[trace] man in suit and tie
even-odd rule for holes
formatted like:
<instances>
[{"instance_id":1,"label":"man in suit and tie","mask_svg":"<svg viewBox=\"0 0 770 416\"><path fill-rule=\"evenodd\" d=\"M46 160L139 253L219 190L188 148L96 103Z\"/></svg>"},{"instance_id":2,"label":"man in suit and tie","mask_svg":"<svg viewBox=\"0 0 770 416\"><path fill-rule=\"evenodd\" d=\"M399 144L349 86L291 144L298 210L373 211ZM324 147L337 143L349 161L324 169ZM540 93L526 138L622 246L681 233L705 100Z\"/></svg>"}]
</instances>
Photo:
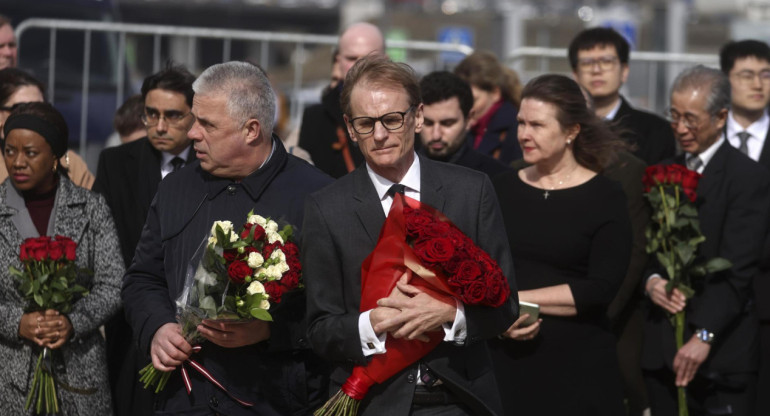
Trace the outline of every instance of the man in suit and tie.
<instances>
[{"instance_id":1,"label":"man in suit and tie","mask_svg":"<svg viewBox=\"0 0 770 416\"><path fill-rule=\"evenodd\" d=\"M764 42L756 40L741 40L727 43L720 52L720 69L729 77L731 86L732 104L726 124L726 136L729 143L770 170L770 147L767 140L770 135L770 116L768 116L768 106L770 102L770 47ZM760 324L760 358L759 391L767 391L770 387L770 241L768 241L765 258L761 266L762 270L754 279L754 292ZM770 414L770 397L759 394L757 414Z\"/></svg>"},{"instance_id":2,"label":"man in suit and tie","mask_svg":"<svg viewBox=\"0 0 770 416\"><path fill-rule=\"evenodd\" d=\"M592 96L595 110L598 116L612 121L626 131L624 138L637 147L633 153L649 165L657 163L667 158L673 157L675 152L675 141L670 126L659 116L633 108L619 92L629 76L629 44L621 35L611 28L596 27L582 31L571 42L568 49L568 56L575 80Z\"/></svg>"},{"instance_id":3,"label":"man in suit and tie","mask_svg":"<svg viewBox=\"0 0 770 416\"><path fill-rule=\"evenodd\" d=\"M511 169L497 160L473 149L467 138L473 111L472 109L474 101L470 85L457 75L446 71L437 71L424 76L420 82L420 86L424 107L424 127L420 133L420 153L432 159L455 164L486 173L490 178L497 174Z\"/></svg>"},{"instance_id":4,"label":"man in suit and tie","mask_svg":"<svg viewBox=\"0 0 770 416\"><path fill-rule=\"evenodd\" d=\"M682 72L674 82L671 94L670 117L672 127L684 154L675 159L675 163L683 164L703 175L698 184L696 201L701 230L706 239L699 247L699 254L704 259L723 257L733 264L728 270L711 274L694 282L695 295L688 299L677 289L667 294L665 273L651 274L645 286L650 302L646 326L643 363L653 415L677 415L676 386L686 386L692 414L717 414L752 415L755 403L758 353L757 319L751 299L751 281L757 271L762 252L761 242L767 236L770 207L770 173L729 144L723 134L730 104L730 84L726 75L715 69L697 66ZM685 344L677 352L669 314L686 310Z\"/></svg>"},{"instance_id":5,"label":"man in suit and tie","mask_svg":"<svg viewBox=\"0 0 770 416\"><path fill-rule=\"evenodd\" d=\"M418 156L414 150L415 137L425 126L418 82L411 68L383 57L369 56L354 65L346 79L341 101L349 134L360 147L366 163L306 200L302 252L308 303L309 337L314 350L323 358L332 362L331 388L336 391L349 375L354 364L364 365L370 355L385 353L389 337L417 339L430 330L444 331L444 340L417 365L406 368L386 381L371 388L361 404L361 415L424 415L439 411L449 415L500 415L502 411L485 340L506 331L513 324L517 300L512 261L506 237L499 232L503 227L502 218L491 183L485 174ZM380 306L368 311L360 311L361 263L373 250L393 200L389 188L401 184L404 194L438 209L499 263L511 286L511 298L499 308L464 305L456 299L421 290L404 283L388 297L380 300Z\"/></svg>"},{"instance_id":6,"label":"man in suit and tie","mask_svg":"<svg viewBox=\"0 0 770 416\"><path fill-rule=\"evenodd\" d=\"M141 119L146 128L146 137L116 147L105 149L100 155L96 179L93 190L103 195L113 214L126 268L130 265L152 200L162 178L196 159L187 133L194 120L191 111L193 96L192 84L196 78L182 66L170 66L146 78L142 86L144 109ZM153 393L139 385L137 371L150 362L133 346L131 330L121 311L106 326L107 352L113 398L117 415L145 414L152 411Z\"/></svg>"}]
</instances>

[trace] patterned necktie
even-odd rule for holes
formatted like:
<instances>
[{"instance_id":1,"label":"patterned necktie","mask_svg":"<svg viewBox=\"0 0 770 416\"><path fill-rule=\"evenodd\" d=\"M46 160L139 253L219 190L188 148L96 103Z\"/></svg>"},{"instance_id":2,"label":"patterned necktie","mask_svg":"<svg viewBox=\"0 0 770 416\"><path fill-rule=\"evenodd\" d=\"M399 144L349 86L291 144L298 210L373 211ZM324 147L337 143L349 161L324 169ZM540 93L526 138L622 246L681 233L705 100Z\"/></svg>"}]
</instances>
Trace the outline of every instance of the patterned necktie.
<instances>
[{"instance_id":1,"label":"patterned necktie","mask_svg":"<svg viewBox=\"0 0 770 416\"><path fill-rule=\"evenodd\" d=\"M703 165L703 163L701 159L697 156L692 156L688 158L686 162L688 169L692 170L697 172Z\"/></svg>"},{"instance_id":2,"label":"patterned necktie","mask_svg":"<svg viewBox=\"0 0 770 416\"><path fill-rule=\"evenodd\" d=\"M745 131L743 131L736 134L740 142L738 150L744 154L748 155L748 149L747 142L748 140L751 136L751 134Z\"/></svg>"},{"instance_id":3,"label":"patterned necktie","mask_svg":"<svg viewBox=\"0 0 770 416\"><path fill-rule=\"evenodd\" d=\"M177 156L170 161L173 167L172 172L175 172L182 168L184 164L184 159L181 158Z\"/></svg>"},{"instance_id":4,"label":"patterned necktie","mask_svg":"<svg viewBox=\"0 0 770 416\"><path fill-rule=\"evenodd\" d=\"M401 184L393 184L386 193L393 198L397 192L398 193L404 195L405 193L405 186Z\"/></svg>"}]
</instances>

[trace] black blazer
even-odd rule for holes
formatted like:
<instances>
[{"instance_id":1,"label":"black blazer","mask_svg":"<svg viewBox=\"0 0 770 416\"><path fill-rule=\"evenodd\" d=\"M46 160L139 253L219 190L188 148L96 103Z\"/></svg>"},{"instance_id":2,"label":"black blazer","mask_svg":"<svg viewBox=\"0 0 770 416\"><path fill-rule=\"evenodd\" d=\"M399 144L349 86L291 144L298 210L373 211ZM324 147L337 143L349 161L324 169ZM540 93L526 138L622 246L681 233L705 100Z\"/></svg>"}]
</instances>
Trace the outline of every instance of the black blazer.
<instances>
[{"instance_id":1,"label":"black blazer","mask_svg":"<svg viewBox=\"0 0 770 416\"><path fill-rule=\"evenodd\" d=\"M623 129L622 136L627 140L637 146L634 155L645 161L646 165L653 165L666 159L673 158L675 154L675 140L671 126L666 120L654 114L632 108L621 95L621 106L612 121Z\"/></svg>"},{"instance_id":2,"label":"black blazer","mask_svg":"<svg viewBox=\"0 0 770 416\"><path fill-rule=\"evenodd\" d=\"M685 336L687 341L695 329L705 328L715 334L715 340L708 358L699 370L700 374L739 372L755 372L757 368L757 319L751 304L751 280L757 273L762 250L762 243L768 231L768 213L770 209L770 174L725 141L707 164L697 189L698 196L697 205L701 229L707 240L698 247L703 258L724 257L734 264L729 270L707 276L695 285L696 296L688 300L686 311L687 326ZM649 369L671 367L675 351L673 328L661 307L650 304L646 325L643 367ZM684 164L684 156L680 155L673 163Z\"/></svg>"},{"instance_id":3,"label":"black blazer","mask_svg":"<svg viewBox=\"0 0 770 416\"><path fill-rule=\"evenodd\" d=\"M147 137L115 147L104 149L100 154L93 191L102 194L110 207L116 226L126 267L130 265L152 200L162 179L160 168L162 157L161 152L154 148ZM189 151L186 163L188 164L196 160L194 151Z\"/></svg>"},{"instance_id":4,"label":"black blazer","mask_svg":"<svg viewBox=\"0 0 770 416\"><path fill-rule=\"evenodd\" d=\"M380 201L364 165L353 172L306 199L302 246L303 270L307 289L309 337L314 350L323 358L332 362L331 388L336 391L349 375L354 364L364 364L366 360L361 349L358 325L361 285L361 263L375 247L385 217ZM513 265L499 207L490 180L482 173L421 157L421 201L441 211L475 242L497 260L509 280L512 293L510 301L498 308L466 306L467 336L464 347L444 342L422 359L475 414L501 414L502 410L485 339L491 338L508 328L514 320L513 305L517 305L517 293L513 272ZM409 414L415 386L415 368L407 368L384 383L373 387L362 403L360 415Z\"/></svg>"}]
</instances>

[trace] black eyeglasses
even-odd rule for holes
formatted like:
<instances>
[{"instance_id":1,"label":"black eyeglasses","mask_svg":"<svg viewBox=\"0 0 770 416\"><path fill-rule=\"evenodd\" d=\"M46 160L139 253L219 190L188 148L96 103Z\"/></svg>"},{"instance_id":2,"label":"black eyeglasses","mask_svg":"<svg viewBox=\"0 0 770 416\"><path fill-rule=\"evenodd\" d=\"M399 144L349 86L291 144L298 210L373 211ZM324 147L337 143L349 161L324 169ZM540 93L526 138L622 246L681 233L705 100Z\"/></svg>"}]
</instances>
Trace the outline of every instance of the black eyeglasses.
<instances>
[{"instance_id":1,"label":"black eyeglasses","mask_svg":"<svg viewBox=\"0 0 770 416\"><path fill-rule=\"evenodd\" d=\"M0 110L3 111L11 112L17 108L22 104L26 104L21 102L10 106L0 106Z\"/></svg>"},{"instance_id":2,"label":"black eyeglasses","mask_svg":"<svg viewBox=\"0 0 770 416\"><path fill-rule=\"evenodd\" d=\"M362 117L357 117L351 120L350 123L356 133L363 135L369 134L373 132L377 121L379 121L386 130L393 131L399 129L404 125L405 117L406 114L415 109L415 105L411 105L405 112L393 112L385 114L377 118L364 116Z\"/></svg>"},{"instance_id":3,"label":"black eyeglasses","mask_svg":"<svg viewBox=\"0 0 770 416\"><path fill-rule=\"evenodd\" d=\"M145 111L141 116L141 120L145 126L150 127L157 125L162 117L169 126L178 127L182 124L184 119L193 113L190 112L184 113L173 111L169 111L165 113L161 113L154 111Z\"/></svg>"}]
</instances>

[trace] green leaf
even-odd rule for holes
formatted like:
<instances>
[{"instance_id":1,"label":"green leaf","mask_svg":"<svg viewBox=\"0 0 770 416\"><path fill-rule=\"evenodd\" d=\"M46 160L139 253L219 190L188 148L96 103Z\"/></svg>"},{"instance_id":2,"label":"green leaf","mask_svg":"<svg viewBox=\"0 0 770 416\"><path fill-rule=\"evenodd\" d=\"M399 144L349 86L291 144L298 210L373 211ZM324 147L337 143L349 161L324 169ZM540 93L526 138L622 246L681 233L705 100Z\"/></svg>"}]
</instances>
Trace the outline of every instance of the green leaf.
<instances>
[{"instance_id":1,"label":"green leaf","mask_svg":"<svg viewBox=\"0 0 770 416\"><path fill-rule=\"evenodd\" d=\"M678 288L687 299L691 298L695 295L695 291L690 287L684 284L680 284Z\"/></svg>"},{"instance_id":2,"label":"green leaf","mask_svg":"<svg viewBox=\"0 0 770 416\"><path fill-rule=\"evenodd\" d=\"M273 320L269 312L263 309L256 308L252 308L250 312L253 317L260 320L272 322Z\"/></svg>"},{"instance_id":3,"label":"green leaf","mask_svg":"<svg viewBox=\"0 0 770 416\"><path fill-rule=\"evenodd\" d=\"M39 293L35 293L33 296L33 298L35 302L38 306L43 307L44 303L43 297Z\"/></svg>"},{"instance_id":4,"label":"green leaf","mask_svg":"<svg viewBox=\"0 0 770 416\"><path fill-rule=\"evenodd\" d=\"M689 203L685 203L687 204L682 204L680 207L680 214L689 218L693 218L697 219L698 217L697 208L696 210L695 206Z\"/></svg>"},{"instance_id":5,"label":"green leaf","mask_svg":"<svg viewBox=\"0 0 770 416\"><path fill-rule=\"evenodd\" d=\"M713 273L729 269L733 265L730 261L724 258L718 257L709 260L704 266L708 273Z\"/></svg>"},{"instance_id":6,"label":"green leaf","mask_svg":"<svg viewBox=\"0 0 770 416\"><path fill-rule=\"evenodd\" d=\"M678 243L674 251L681 261L682 264L688 264L694 259L695 247L690 245L686 243Z\"/></svg>"},{"instance_id":7,"label":"green leaf","mask_svg":"<svg viewBox=\"0 0 770 416\"><path fill-rule=\"evenodd\" d=\"M706 240L705 236L701 235L698 235L698 236L691 238L688 242L688 244L694 247L702 243Z\"/></svg>"},{"instance_id":8,"label":"green leaf","mask_svg":"<svg viewBox=\"0 0 770 416\"><path fill-rule=\"evenodd\" d=\"M690 276L695 277L701 277L706 276L707 272L705 267L701 265L697 265L689 269L689 272Z\"/></svg>"}]
</instances>

